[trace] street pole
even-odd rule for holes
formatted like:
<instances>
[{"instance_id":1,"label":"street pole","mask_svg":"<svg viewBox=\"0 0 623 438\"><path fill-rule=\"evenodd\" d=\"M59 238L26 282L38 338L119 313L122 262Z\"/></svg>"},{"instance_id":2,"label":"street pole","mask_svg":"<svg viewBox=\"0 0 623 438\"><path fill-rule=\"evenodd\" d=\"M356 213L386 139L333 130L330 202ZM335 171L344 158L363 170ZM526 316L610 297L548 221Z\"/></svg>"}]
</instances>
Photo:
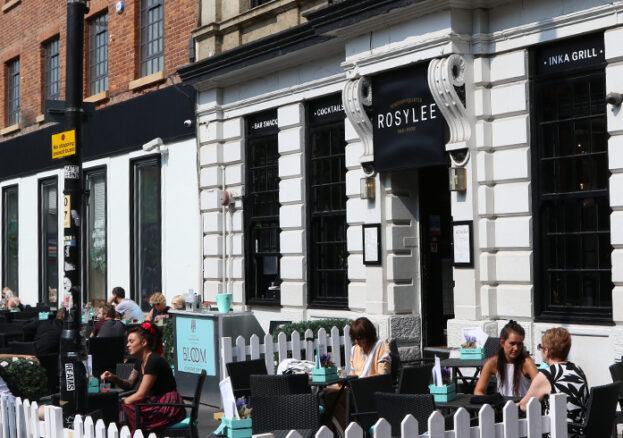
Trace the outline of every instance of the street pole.
<instances>
[{"instance_id":1,"label":"street pole","mask_svg":"<svg viewBox=\"0 0 623 438\"><path fill-rule=\"evenodd\" d=\"M72 423L75 414L85 414L86 408L87 377L82 360L80 327L81 321L81 220L83 191L81 163L82 159L81 128L83 117L83 73L84 15L88 11L87 0L67 0L66 78L66 95L64 121L66 134L72 132L75 137L75 153L66 157L64 167L64 236L63 243L64 253L63 304L65 308L65 318L61 341L61 354L62 370L60 379L61 402L65 424Z\"/></svg>"}]
</instances>

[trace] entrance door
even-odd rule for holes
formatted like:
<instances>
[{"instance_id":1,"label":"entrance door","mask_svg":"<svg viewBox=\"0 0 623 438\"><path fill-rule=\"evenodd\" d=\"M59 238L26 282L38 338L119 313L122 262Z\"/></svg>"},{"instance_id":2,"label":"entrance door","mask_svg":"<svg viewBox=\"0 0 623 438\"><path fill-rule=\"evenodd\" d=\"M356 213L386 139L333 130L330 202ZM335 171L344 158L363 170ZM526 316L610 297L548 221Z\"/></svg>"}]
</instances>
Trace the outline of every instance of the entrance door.
<instances>
[{"instance_id":1,"label":"entrance door","mask_svg":"<svg viewBox=\"0 0 623 438\"><path fill-rule=\"evenodd\" d=\"M454 318L453 291L451 229L450 195L448 183L448 168L444 166L419 169L420 230L421 242L420 254L422 278L422 316L423 326L422 333L424 346L442 346L447 345L446 326L448 319Z\"/></svg>"}]
</instances>

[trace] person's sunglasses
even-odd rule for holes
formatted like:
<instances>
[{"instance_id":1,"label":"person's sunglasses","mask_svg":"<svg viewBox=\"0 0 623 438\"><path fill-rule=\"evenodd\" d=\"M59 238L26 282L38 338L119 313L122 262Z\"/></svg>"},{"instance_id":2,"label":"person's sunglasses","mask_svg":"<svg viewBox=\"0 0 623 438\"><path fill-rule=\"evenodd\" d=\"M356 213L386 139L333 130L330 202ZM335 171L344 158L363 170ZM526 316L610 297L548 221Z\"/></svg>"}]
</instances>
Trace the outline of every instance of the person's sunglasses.
<instances>
[{"instance_id":1,"label":"person's sunglasses","mask_svg":"<svg viewBox=\"0 0 623 438\"><path fill-rule=\"evenodd\" d=\"M537 346L538 351L539 350L543 350L547 349L547 347L543 346L540 342Z\"/></svg>"}]
</instances>

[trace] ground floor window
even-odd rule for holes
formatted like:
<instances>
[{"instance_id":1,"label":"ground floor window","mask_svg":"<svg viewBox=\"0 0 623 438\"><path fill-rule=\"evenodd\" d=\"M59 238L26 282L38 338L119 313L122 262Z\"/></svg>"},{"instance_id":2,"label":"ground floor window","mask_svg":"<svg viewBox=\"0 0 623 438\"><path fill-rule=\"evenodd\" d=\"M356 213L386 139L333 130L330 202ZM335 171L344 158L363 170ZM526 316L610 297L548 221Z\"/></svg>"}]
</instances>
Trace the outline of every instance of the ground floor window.
<instances>
[{"instance_id":1,"label":"ground floor window","mask_svg":"<svg viewBox=\"0 0 623 438\"><path fill-rule=\"evenodd\" d=\"M580 322L612 321L612 294L609 189L608 140L606 123L605 80L604 64L598 57L595 63L578 67L568 72L551 72L539 66L532 85L532 94L534 101L535 140L533 150L533 187L535 214L535 287L538 317L553 320L568 320ZM603 49L603 36L598 36L595 49L584 49L596 54ZM571 47L577 44L586 44L586 39L568 42ZM536 64L542 64L536 52ZM542 65L548 66L546 58Z\"/></svg>"},{"instance_id":2,"label":"ground floor window","mask_svg":"<svg viewBox=\"0 0 623 438\"><path fill-rule=\"evenodd\" d=\"M107 299L107 254L106 211L106 169L88 170L85 174L85 188L88 193L85 218L86 226L86 246L87 250L86 259L86 299L94 305Z\"/></svg>"},{"instance_id":3,"label":"ground floor window","mask_svg":"<svg viewBox=\"0 0 623 438\"><path fill-rule=\"evenodd\" d=\"M307 147L308 229L308 279L310 302L312 306L345 308L348 304L348 256L346 244L346 226L345 149L344 116L340 94L309 102L306 110L308 129Z\"/></svg>"},{"instance_id":4,"label":"ground floor window","mask_svg":"<svg viewBox=\"0 0 623 438\"><path fill-rule=\"evenodd\" d=\"M2 233L3 238L2 265L2 287L8 287L17 293L19 292L18 273L18 186L11 186L3 189L2 194L2 222L3 226Z\"/></svg>"},{"instance_id":5,"label":"ground floor window","mask_svg":"<svg viewBox=\"0 0 623 438\"><path fill-rule=\"evenodd\" d=\"M58 199L58 186L57 177L40 180L39 187L39 213L40 239L39 243L40 259L40 301L47 303L56 303L58 299L58 289L59 285L58 272Z\"/></svg>"},{"instance_id":6,"label":"ground floor window","mask_svg":"<svg viewBox=\"0 0 623 438\"><path fill-rule=\"evenodd\" d=\"M132 234L132 278L133 290L131 295L145 312L150 309L149 298L154 292L162 290L161 283L162 274L161 263L161 175L160 157L132 162L132 212L131 216Z\"/></svg>"},{"instance_id":7,"label":"ground floor window","mask_svg":"<svg viewBox=\"0 0 623 438\"><path fill-rule=\"evenodd\" d=\"M246 267L245 284L247 302L259 304L280 304L280 236L279 213L278 139L277 114L276 110L270 110L247 118L246 154L247 158L246 174L245 225Z\"/></svg>"}]
</instances>

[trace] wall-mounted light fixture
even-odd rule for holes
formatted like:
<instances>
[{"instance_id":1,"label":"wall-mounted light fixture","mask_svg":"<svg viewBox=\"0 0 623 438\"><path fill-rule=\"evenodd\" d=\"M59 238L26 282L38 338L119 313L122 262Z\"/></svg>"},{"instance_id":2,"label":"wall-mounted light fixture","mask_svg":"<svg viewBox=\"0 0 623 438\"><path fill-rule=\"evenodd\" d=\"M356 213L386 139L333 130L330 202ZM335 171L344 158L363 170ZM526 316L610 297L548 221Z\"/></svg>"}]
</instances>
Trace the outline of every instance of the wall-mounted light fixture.
<instances>
[{"instance_id":1,"label":"wall-mounted light fixture","mask_svg":"<svg viewBox=\"0 0 623 438\"><path fill-rule=\"evenodd\" d=\"M360 179L360 198L365 199L374 200L375 198L376 186L374 177L366 177Z\"/></svg>"},{"instance_id":2,"label":"wall-mounted light fixture","mask_svg":"<svg viewBox=\"0 0 623 438\"><path fill-rule=\"evenodd\" d=\"M466 183L466 169L463 167L453 167L449 169L449 190L454 191L462 192L466 191L467 184Z\"/></svg>"}]
</instances>

